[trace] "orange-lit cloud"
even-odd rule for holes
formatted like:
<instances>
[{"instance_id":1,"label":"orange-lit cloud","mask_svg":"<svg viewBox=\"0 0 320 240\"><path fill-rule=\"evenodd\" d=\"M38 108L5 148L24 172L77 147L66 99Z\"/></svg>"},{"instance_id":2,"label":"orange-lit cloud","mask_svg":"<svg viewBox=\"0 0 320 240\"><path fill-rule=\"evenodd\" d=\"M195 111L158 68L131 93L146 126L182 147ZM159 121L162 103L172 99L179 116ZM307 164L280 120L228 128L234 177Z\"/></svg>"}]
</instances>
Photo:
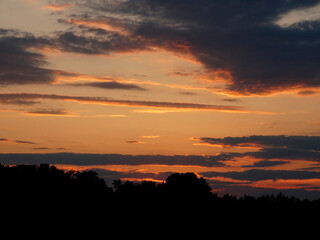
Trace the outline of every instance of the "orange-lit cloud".
<instances>
[{"instance_id":1,"label":"orange-lit cloud","mask_svg":"<svg viewBox=\"0 0 320 240\"><path fill-rule=\"evenodd\" d=\"M193 112L198 110L186 109L167 109L163 108L165 109L138 109L132 110L133 112L140 113L154 114L158 114L175 113L180 113Z\"/></svg>"},{"instance_id":2,"label":"orange-lit cloud","mask_svg":"<svg viewBox=\"0 0 320 240\"><path fill-rule=\"evenodd\" d=\"M248 184L249 186L263 188L284 189L297 189L316 190L314 189L320 190L320 178L315 178L317 179L282 179L270 180L272 179L258 181Z\"/></svg>"},{"instance_id":3,"label":"orange-lit cloud","mask_svg":"<svg viewBox=\"0 0 320 240\"><path fill-rule=\"evenodd\" d=\"M128 181L137 182L146 181L150 181L159 183L163 183L165 181L163 180L159 180L152 178L134 178L130 177L132 178L121 178L122 181Z\"/></svg>"},{"instance_id":4,"label":"orange-lit cloud","mask_svg":"<svg viewBox=\"0 0 320 240\"><path fill-rule=\"evenodd\" d=\"M115 118L125 118L129 117L126 115L114 114L112 115L107 115L108 117Z\"/></svg>"},{"instance_id":5,"label":"orange-lit cloud","mask_svg":"<svg viewBox=\"0 0 320 240\"><path fill-rule=\"evenodd\" d=\"M140 138L149 139L153 139L160 138L160 136L140 136Z\"/></svg>"},{"instance_id":6,"label":"orange-lit cloud","mask_svg":"<svg viewBox=\"0 0 320 240\"><path fill-rule=\"evenodd\" d=\"M125 35L129 34L127 30L119 25L112 24L112 22L105 21L101 20L94 20L76 19L71 19L67 21L70 24L76 25L80 25L92 28L98 28L103 29L108 31L117 32L121 34Z\"/></svg>"},{"instance_id":7,"label":"orange-lit cloud","mask_svg":"<svg viewBox=\"0 0 320 240\"><path fill-rule=\"evenodd\" d=\"M75 5L73 4L66 4L58 5L54 4L50 4L45 7L45 8L55 11L61 11L73 6Z\"/></svg>"},{"instance_id":8,"label":"orange-lit cloud","mask_svg":"<svg viewBox=\"0 0 320 240\"><path fill-rule=\"evenodd\" d=\"M225 177L218 176L216 177L211 177L206 179L211 180L220 181L224 182L242 184L247 184L251 183L251 181L245 180L234 179Z\"/></svg>"},{"instance_id":9,"label":"orange-lit cloud","mask_svg":"<svg viewBox=\"0 0 320 240\"><path fill-rule=\"evenodd\" d=\"M263 148L263 145L262 145L251 143L238 144L234 146L235 145L229 145L221 143L213 144L208 143L204 142L199 142L201 143L195 143L191 145L198 146L207 146L211 147L226 148L244 148L255 149L259 150Z\"/></svg>"}]
</instances>

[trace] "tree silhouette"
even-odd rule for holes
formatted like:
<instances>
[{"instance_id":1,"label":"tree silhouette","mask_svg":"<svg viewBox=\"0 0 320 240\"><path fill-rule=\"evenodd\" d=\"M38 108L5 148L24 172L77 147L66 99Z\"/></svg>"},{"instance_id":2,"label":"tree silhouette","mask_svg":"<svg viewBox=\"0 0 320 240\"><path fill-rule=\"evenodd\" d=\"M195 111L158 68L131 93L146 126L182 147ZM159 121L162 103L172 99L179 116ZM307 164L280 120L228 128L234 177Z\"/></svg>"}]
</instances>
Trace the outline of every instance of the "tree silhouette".
<instances>
[{"instance_id":1,"label":"tree silhouette","mask_svg":"<svg viewBox=\"0 0 320 240\"><path fill-rule=\"evenodd\" d=\"M210 198L212 196L210 187L206 180L201 177L199 178L193 173L174 173L167 178L165 184L165 190L167 194L174 198L178 198L179 200L182 198L185 200L190 200L201 199L201 200Z\"/></svg>"},{"instance_id":2,"label":"tree silhouette","mask_svg":"<svg viewBox=\"0 0 320 240\"><path fill-rule=\"evenodd\" d=\"M162 183L147 181L136 182L116 180L113 181L113 189L107 186L104 180L100 178L96 172L90 171L65 171L46 164L39 165L26 165L8 166L0 165L0 190L2 206L13 206L7 209L14 209L18 206L26 206L33 211L37 209L41 212L49 206L54 207L58 212L62 205L64 209L80 209L88 213L101 212L109 213L115 211L129 212L133 209L135 214L147 213L160 214L176 211L177 208L182 211L205 212L209 214L215 213L237 212L242 214L255 213L262 215L273 213L280 214L314 212L320 209L320 199L311 201L306 199L302 201L296 198L284 196L283 194L257 197L245 196L238 198L228 194L220 197L212 193L209 185L205 179L193 173L175 173L171 175Z\"/></svg>"}]
</instances>

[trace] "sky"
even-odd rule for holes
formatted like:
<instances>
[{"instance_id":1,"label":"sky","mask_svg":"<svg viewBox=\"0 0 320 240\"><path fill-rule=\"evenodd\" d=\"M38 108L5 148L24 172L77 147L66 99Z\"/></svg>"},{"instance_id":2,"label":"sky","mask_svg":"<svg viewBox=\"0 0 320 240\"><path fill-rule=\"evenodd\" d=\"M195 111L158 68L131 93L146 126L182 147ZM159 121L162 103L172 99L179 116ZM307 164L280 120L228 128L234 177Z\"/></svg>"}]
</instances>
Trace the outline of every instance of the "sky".
<instances>
[{"instance_id":1,"label":"sky","mask_svg":"<svg viewBox=\"0 0 320 240\"><path fill-rule=\"evenodd\" d=\"M320 198L320 41L320 0L314 0L224 0L77 0L1 0L0 5L0 163L11 165L16 164L37 164L47 162L68 170L95 170L110 184L114 179L163 181L172 172L193 172L207 179L213 190L219 194L250 195L285 193L303 198Z\"/></svg>"}]
</instances>

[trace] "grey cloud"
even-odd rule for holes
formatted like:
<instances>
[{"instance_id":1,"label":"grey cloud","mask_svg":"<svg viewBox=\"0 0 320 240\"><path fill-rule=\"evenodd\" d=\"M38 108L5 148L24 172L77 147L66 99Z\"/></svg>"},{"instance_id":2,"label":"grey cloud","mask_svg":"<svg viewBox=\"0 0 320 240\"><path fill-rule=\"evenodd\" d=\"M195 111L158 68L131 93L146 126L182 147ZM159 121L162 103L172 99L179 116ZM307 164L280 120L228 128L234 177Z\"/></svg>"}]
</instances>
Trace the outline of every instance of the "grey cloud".
<instances>
[{"instance_id":1,"label":"grey cloud","mask_svg":"<svg viewBox=\"0 0 320 240\"><path fill-rule=\"evenodd\" d=\"M248 152L243 155L250 156L251 156L255 158L266 159L281 159L300 160L304 160L320 162L320 151L295 149L287 148L280 148L274 147L276 148L265 148L260 150L256 152Z\"/></svg>"},{"instance_id":2,"label":"grey cloud","mask_svg":"<svg viewBox=\"0 0 320 240\"><path fill-rule=\"evenodd\" d=\"M0 28L0 85L25 84L51 84L55 81L56 76L74 76L78 74L46 68L48 64L45 55L37 51L47 47L69 52L75 52L85 54L108 54L111 52L123 52L139 50L145 50L148 46L143 39L135 38L128 36L124 36L115 32L105 31L103 36L92 36L89 31L82 33L78 33L73 31L55 32L48 36L34 36L33 34L16 30ZM86 84L88 86L108 89L145 90L144 88L130 84L124 84L116 82L94 82Z\"/></svg>"},{"instance_id":3,"label":"grey cloud","mask_svg":"<svg viewBox=\"0 0 320 240\"><path fill-rule=\"evenodd\" d=\"M54 82L54 78L53 71L44 67L47 63L44 55L30 50L30 48L39 48L48 44L48 41L44 38L36 38L32 35L27 33L23 33L16 30L12 30L0 29L0 85L25 84L46 84Z\"/></svg>"},{"instance_id":4,"label":"grey cloud","mask_svg":"<svg viewBox=\"0 0 320 240\"><path fill-rule=\"evenodd\" d=\"M267 94L297 87L302 89L307 88L320 87L319 70L319 33L320 25L316 22L301 23L298 27L282 28L274 23L280 16L292 10L315 6L320 0L301 1L297 0L252 0L244 2L236 0L217 1L197 0L188 0L184 1L172 0L157 1L153 0L134 0L122 1L108 0L102 1L94 0L77 2L78 11L75 16L84 20L99 20L127 30L127 36L108 31L105 34L111 41L98 41L94 39L84 38L73 33L61 34L60 44L67 50L88 53L101 53L113 51L126 51L140 49L150 49L157 47L176 52L190 54L199 61L211 72L224 71L230 72L231 78L224 91L232 93L245 95L256 94ZM95 35L101 37L105 33Z\"/></svg>"},{"instance_id":5,"label":"grey cloud","mask_svg":"<svg viewBox=\"0 0 320 240\"><path fill-rule=\"evenodd\" d=\"M114 89L121 90L136 90L145 91L146 89L133 84L129 84L121 83L115 81L112 81L108 82L97 82L79 83L72 83L67 85L74 86L86 86L100 88L105 89L109 89L116 90Z\"/></svg>"},{"instance_id":6,"label":"grey cloud","mask_svg":"<svg viewBox=\"0 0 320 240\"><path fill-rule=\"evenodd\" d=\"M29 47L51 47L64 51L85 54L108 54L116 52L153 51L160 48L180 54L190 55L204 65L212 77L212 82L216 82L214 76L223 75L229 80L221 91L226 91L230 93L246 95L257 94L263 95L290 89L300 89L300 95L309 95L317 92L313 89L320 87L319 53L320 45L318 40L320 25L316 22L300 23L299 28L295 27L284 28L276 25L274 20L293 9L315 6L320 0L301 1L295 0L251 0L244 3L238 0L214 1L201 0L169 1L142 0L114 1L83 0L75 2L75 7L71 9L71 19L59 19L60 23L73 26L66 31L54 32L48 36L36 37L31 34L24 33L14 30L0 29L0 61L1 68L0 84L51 83L55 80L52 70L44 68L45 59L42 54L29 51ZM52 1L52 4L69 4L73 1ZM86 23L95 21L99 24L95 27ZM105 29L98 27L102 24L111 27Z\"/></svg>"},{"instance_id":7,"label":"grey cloud","mask_svg":"<svg viewBox=\"0 0 320 240\"><path fill-rule=\"evenodd\" d=\"M253 136L236 137L214 138L205 137L198 139L202 142L212 144L220 144L227 147L241 147L241 146L245 147L255 145L263 147L282 148L289 148L299 150L299 149L320 151L320 136L297 136L275 135L266 136L262 135L251 135Z\"/></svg>"},{"instance_id":8,"label":"grey cloud","mask_svg":"<svg viewBox=\"0 0 320 240\"><path fill-rule=\"evenodd\" d=\"M266 196L276 196L281 193L282 194L289 197L293 196L302 200L307 199L313 200L314 199L319 199L320 195L320 191L309 189L304 189L300 188L294 189L279 189L259 187L255 187L239 184L241 183L233 183L229 181L217 180L207 180L213 189L218 195L222 196L225 194L227 194L239 197L246 196L253 196L257 197Z\"/></svg>"},{"instance_id":9,"label":"grey cloud","mask_svg":"<svg viewBox=\"0 0 320 240\"><path fill-rule=\"evenodd\" d=\"M27 111L26 113L32 114L45 115L67 115L71 114L67 111L62 109L55 109L43 108L39 108L35 110Z\"/></svg>"},{"instance_id":10,"label":"grey cloud","mask_svg":"<svg viewBox=\"0 0 320 240\"><path fill-rule=\"evenodd\" d=\"M148 165L152 164L177 165L182 165L203 166L214 167L225 166L221 161L221 157L211 156L201 156L197 155L193 156L175 155L171 156L161 155L131 155L109 154L84 154L62 153L56 153L54 154L0 154L0 163L5 164L39 164L43 163L52 164L79 165L77 166L104 165Z\"/></svg>"},{"instance_id":11,"label":"grey cloud","mask_svg":"<svg viewBox=\"0 0 320 240\"><path fill-rule=\"evenodd\" d=\"M229 148L236 147L256 147L260 148L256 151L241 153L241 157L247 157L249 156L258 159L262 159L266 160L256 164L261 165L268 165L277 164L273 161L267 162L269 160L283 159L284 160L303 160L320 162L320 136L293 136L277 135L271 136L255 135L250 136L240 137L211 138L207 137L199 138L200 143L212 144L213 145L218 145ZM282 161L280 160L279 165Z\"/></svg>"},{"instance_id":12,"label":"grey cloud","mask_svg":"<svg viewBox=\"0 0 320 240\"><path fill-rule=\"evenodd\" d=\"M189 92L178 92L182 95L191 96L197 95L197 93Z\"/></svg>"},{"instance_id":13,"label":"grey cloud","mask_svg":"<svg viewBox=\"0 0 320 240\"><path fill-rule=\"evenodd\" d=\"M104 31L103 35L101 34L93 36L89 36L82 33L83 34L78 33L74 31L69 31L65 32L57 32L51 41L54 47L63 51L80 53L85 54L109 54L112 52L131 52L141 50L150 50L149 46L144 39L140 38L136 38L122 35L118 33L109 31Z\"/></svg>"},{"instance_id":14,"label":"grey cloud","mask_svg":"<svg viewBox=\"0 0 320 240\"><path fill-rule=\"evenodd\" d=\"M33 101L21 99L1 99L1 104L5 104L20 105L34 105L40 103L40 101Z\"/></svg>"},{"instance_id":15,"label":"grey cloud","mask_svg":"<svg viewBox=\"0 0 320 240\"><path fill-rule=\"evenodd\" d=\"M252 169L254 170L249 170L241 172L206 172L200 173L205 177L221 177L230 178L238 180L245 180L253 182L254 181L268 180L285 179L309 179L320 178L320 172L305 171L301 171L279 170L272 170Z\"/></svg>"},{"instance_id":16,"label":"grey cloud","mask_svg":"<svg viewBox=\"0 0 320 240\"><path fill-rule=\"evenodd\" d=\"M288 163L288 161L274 161L265 160L256 162L252 165L242 166L243 168L246 167L262 168L267 167L277 166L282 165Z\"/></svg>"}]
</instances>

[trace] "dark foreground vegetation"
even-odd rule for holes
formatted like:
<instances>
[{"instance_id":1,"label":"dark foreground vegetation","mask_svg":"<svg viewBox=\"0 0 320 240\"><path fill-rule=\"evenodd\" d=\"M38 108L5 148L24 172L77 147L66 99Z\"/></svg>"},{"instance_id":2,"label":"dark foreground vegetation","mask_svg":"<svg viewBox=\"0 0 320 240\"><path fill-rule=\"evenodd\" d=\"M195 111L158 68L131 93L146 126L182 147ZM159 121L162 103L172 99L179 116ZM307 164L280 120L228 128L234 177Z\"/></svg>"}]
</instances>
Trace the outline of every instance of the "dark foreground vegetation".
<instances>
[{"instance_id":1,"label":"dark foreground vegetation","mask_svg":"<svg viewBox=\"0 0 320 240\"><path fill-rule=\"evenodd\" d=\"M249 213L261 214L282 213L303 213L307 212L316 213L320 208L320 200L301 200L294 197L288 197L281 194L274 196L263 196L258 198L247 196L237 198L231 195L219 196L212 194L211 189L205 179L199 178L193 173L181 174L177 173L170 175L162 184L148 181L137 183L127 181L115 180L112 187L108 187L103 179L99 178L95 172L91 171L80 172L72 171L65 171L58 169L54 166L44 164L38 166L34 165L0 166L0 187L2 210L7 207L11 209L30 209L35 212L62 211L68 211L68 216L77 211L90 211L110 214L114 212L133 212L141 214L164 214L170 211L206 214L208 217L212 214L236 212L243 216Z\"/></svg>"}]
</instances>

